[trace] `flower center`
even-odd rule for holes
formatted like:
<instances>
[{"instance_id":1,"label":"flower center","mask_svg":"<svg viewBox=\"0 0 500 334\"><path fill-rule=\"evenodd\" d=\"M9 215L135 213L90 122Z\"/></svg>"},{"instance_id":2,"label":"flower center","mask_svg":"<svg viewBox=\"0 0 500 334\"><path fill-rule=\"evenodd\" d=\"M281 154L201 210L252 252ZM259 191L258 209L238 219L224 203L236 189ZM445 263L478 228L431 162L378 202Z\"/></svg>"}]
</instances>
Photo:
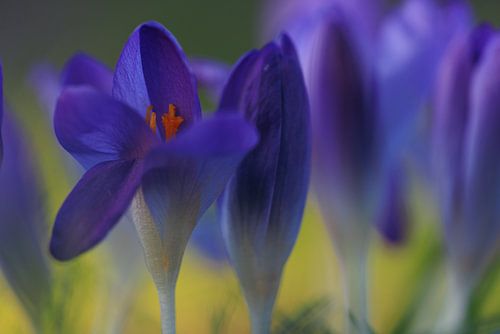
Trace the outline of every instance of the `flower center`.
<instances>
[{"instance_id":1,"label":"flower center","mask_svg":"<svg viewBox=\"0 0 500 334\"><path fill-rule=\"evenodd\" d=\"M176 106L173 104L168 104L168 112L163 114L161 118L162 125L165 132L165 139L168 140L172 139L176 134L180 126L184 120L181 116L176 116ZM149 105L146 111L146 123L151 129L156 134L157 122L157 114L153 110L153 105Z\"/></svg>"}]
</instances>

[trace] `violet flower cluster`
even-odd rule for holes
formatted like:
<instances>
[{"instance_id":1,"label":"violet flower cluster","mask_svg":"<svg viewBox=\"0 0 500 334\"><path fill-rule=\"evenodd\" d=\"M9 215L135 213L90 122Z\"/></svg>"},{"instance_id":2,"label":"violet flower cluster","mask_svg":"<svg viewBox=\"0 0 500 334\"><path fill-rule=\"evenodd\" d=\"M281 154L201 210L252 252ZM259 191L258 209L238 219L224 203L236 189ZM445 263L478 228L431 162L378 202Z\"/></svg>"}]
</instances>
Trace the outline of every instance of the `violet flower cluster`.
<instances>
[{"instance_id":1,"label":"violet flower cluster","mask_svg":"<svg viewBox=\"0 0 500 334\"><path fill-rule=\"evenodd\" d=\"M388 13L381 1L313 0L277 0L266 3L262 36L274 36L261 48L247 52L231 67L207 58L189 60L174 35L158 22L141 23L128 38L113 70L86 54L72 56L61 73L42 70L31 78L52 122L58 142L84 170L68 167L79 179L58 210L49 240L45 240L39 183L26 139L9 113L4 116L3 79L0 67L0 264L6 278L33 321L36 330L43 328L43 308L51 303L53 280L47 249L55 260L69 261L107 241L122 279L138 271L132 244L137 232L147 269L157 289L163 334L176 333L176 287L184 254L190 238L214 259L228 258L235 271L248 309L253 334L266 334L271 332L274 307L284 269L299 234L311 179L313 192L340 261L344 287L345 333L371 333L367 280L374 228L391 244L403 244L409 233L410 166L420 159L431 161L426 174L438 203L450 272L450 296L433 331L453 334L462 326L475 288L498 256L500 234L500 35L488 24L473 26L469 5L464 1L406 0ZM204 87L217 106L214 113L202 113L198 87ZM113 241L106 240L113 229L127 224L136 228ZM433 111L428 132L416 132L428 108ZM423 157L414 151L415 145L429 144ZM209 225L191 236L202 220ZM115 296L124 295L131 284Z\"/></svg>"}]
</instances>

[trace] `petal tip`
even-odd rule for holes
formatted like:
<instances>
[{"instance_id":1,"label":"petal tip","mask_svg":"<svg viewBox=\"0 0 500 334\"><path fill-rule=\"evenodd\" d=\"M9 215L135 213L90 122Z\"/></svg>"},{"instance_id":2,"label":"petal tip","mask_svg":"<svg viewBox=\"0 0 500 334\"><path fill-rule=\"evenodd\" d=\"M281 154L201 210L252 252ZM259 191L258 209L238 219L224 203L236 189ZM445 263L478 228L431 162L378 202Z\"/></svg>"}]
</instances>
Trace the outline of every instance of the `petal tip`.
<instances>
[{"instance_id":1,"label":"petal tip","mask_svg":"<svg viewBox=\"0 0 500 334\"><path fill-rule=\"evenodd\" d=\"M53 235L51 239L49 247L49 251L52 257L57 260L62 262L64 261L68 261L74 258L79 255L79 253L75 253L70 251L63 242Z\"/></svg>"}]
</instances>

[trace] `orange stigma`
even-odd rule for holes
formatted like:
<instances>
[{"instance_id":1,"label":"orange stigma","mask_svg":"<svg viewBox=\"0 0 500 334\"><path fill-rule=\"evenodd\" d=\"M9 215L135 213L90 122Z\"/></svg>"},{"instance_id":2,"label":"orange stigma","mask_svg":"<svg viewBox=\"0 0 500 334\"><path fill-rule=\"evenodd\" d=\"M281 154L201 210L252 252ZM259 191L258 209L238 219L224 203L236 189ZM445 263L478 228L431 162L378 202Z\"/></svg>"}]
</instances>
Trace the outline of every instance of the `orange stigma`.
<instances>
[{"instance_id":1,"label":"orange stigma","mask_svg":"<svg viewBox=\"0 0 500 334\"><path fill-rule=\"evenodd\" d=\"M150 121L149 122L149 126L153 132L154 133L156 133L156 113L153 112L151 115Z\"/></svg>"},{"instance_id":2,"label":"orange stigma","mask_svg":"<svg viewBox=\"0 0 500 334\"><path fill-rule=\"evenodd\" d=\"M151 105L147 107L146 114L146 123L155 134L156 132L156 114L157 113L153 112L153 106Z\"/></svg>"},{"instance_id":3,"label":"orange stigma","mask_svg":"<svg viewBox=\"0 0 500 334\"><path fill-rule=\"evenodd\" d=\"M184 119L180 116L176 116L176 108L174 104L169 104L168 107L168 112L162 115L162 118L161 118L165 133L165 139L168 140L174 137L175 137L176 134L181 124L183 123Z\"/></svg>"}]
</instances>

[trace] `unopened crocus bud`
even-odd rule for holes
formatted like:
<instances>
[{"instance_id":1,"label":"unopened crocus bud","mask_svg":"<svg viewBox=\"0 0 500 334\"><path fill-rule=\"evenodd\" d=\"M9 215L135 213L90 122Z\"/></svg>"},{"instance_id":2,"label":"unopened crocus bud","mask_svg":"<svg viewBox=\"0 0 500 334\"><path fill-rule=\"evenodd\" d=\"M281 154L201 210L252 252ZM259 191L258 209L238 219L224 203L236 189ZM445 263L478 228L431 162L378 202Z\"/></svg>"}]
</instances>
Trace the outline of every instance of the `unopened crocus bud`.
<instances>
[{"instance_id":1,"label":"unopened crocus bud","mask_svg":"<svg viewBox=\"0 0 500 334\"><path fill-rule=\"evenodd\" d=\"M260 50L248 53L236 66L224 90L219 113L235 110L244 115L247 120L255 125L260 134L260 142L241 163L225 191L222 205L223 215L223 234L231 261L236 271L250 311L253 333L258 334L270 333L271 316L283 269L295 243L299 231L306 199L310 168L310 136L309 105L302 75L295 49L287 35L283 35L276 41L270 43Z\"/></svg>"},{"instance_id":2,"label":"unopened crocus bud","mask_svg":"<svg viewBox=\"0 0 500 334\"><path fill-rule=\"evenodd\" d=\"M498 144L500 140L500 101L499 97L500 83L498 76L500 72L500 36L489 25L480 25L472 31L457 38L449 49L442 63L436 94L434 131L433 136L434 160L434 170L437 188L436 192L440 201L441 214L451 271L450 295L453 299L449 306L449 310L443 318L442 329L454 331L460 325L472 290L491 261L498 248L497 244L500 236L499 184L500 180L500 160L497 153Z\"/></svg>"}]
</instances>

